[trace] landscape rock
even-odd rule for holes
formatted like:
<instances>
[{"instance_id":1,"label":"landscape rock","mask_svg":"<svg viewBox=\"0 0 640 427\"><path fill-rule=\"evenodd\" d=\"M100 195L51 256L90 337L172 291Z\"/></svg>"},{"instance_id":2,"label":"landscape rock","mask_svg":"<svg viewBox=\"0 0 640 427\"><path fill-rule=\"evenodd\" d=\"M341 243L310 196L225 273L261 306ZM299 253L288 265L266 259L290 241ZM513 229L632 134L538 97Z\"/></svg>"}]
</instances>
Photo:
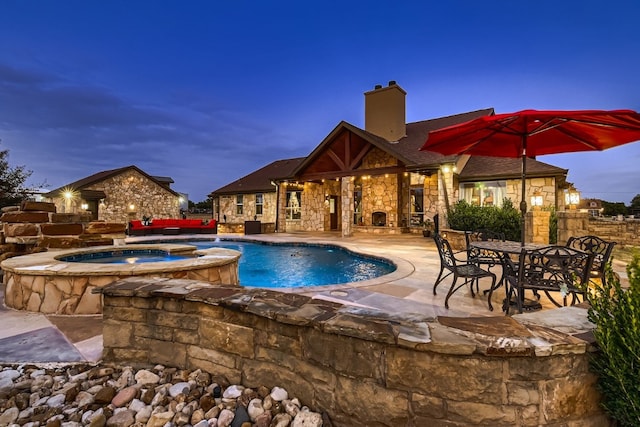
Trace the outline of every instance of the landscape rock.
<instances>
[{"instance_id":1,"label":"landscape rock","mask_svg":"<svg viewBox=\"0 0 640 427\"><path fill-rule=\"evenodd\" d=\"M211 382L213 376L207 372L179 370L158 365L150 369L116 368L100 366L80 365L38 367L32 365L0 366L0 426L23 427L166 427L190 426L205 427L257 427L322 426L322 415L311 411L296 398L290 399L285 388L260 386L255 389L236 384L222 386Z\"/></svg>"}]
</instances>

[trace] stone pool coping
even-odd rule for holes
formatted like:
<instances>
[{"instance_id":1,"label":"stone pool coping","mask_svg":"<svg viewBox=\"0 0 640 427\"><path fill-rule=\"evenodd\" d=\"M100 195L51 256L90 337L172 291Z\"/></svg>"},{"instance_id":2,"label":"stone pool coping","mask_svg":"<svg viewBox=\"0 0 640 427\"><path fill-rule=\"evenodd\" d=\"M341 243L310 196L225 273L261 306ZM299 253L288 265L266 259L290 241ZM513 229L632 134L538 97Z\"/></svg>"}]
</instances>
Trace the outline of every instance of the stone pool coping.
<instances>
[{"instance_id":1,"label":"stone pool coping","mask_svg":"<svg viewBox=\"0 0 640 427\"><path fill-rule=\"evenodd\" d=\"M15 257L2 261L1 266L5 272L38 276L58 275L63 276L117 276L184 271L192 269L195 265L200 268L219 266L238 259L241 255L238 251L221 248L216 248L197 250L195 246L184 244L172 244L166 243L148 244L129 244L121 246L98 246L90 248L51 251L31 254ZM145 250L152 249L164 251L170 254L179 254L192 253L200 256L194 258L156 263L123 264L105 263L88 263L63 261L58 258L67 256L108 251L117 251L118 249L127 250Z\"/></svg>"}]
</instances>

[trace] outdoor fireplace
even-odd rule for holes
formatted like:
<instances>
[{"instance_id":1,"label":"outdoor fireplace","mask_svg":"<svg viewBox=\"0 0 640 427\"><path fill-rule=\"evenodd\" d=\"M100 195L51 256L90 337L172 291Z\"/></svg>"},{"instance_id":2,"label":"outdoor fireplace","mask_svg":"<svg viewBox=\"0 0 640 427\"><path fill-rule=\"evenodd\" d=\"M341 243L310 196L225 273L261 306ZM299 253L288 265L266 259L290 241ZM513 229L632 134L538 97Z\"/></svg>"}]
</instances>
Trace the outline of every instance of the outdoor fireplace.
<instances>
[{"instance_id":1,"label":"outdoor fireplace","mask_svg":"<svg viewBox=\"0 0 640 427\"><path fill-rule=\"evenodd\" d=\"M387 213L378 211L372 213L372 225L375 226L385 226L386 224L386 214Z\"/></svg>"}]
</instances>

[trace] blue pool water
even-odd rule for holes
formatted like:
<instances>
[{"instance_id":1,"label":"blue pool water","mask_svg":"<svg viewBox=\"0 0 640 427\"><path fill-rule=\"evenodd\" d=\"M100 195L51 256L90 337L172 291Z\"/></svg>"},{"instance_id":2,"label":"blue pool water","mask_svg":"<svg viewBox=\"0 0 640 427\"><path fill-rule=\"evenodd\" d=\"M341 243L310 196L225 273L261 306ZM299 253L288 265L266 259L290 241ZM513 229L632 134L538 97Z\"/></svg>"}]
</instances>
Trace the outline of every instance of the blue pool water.
<instances>
[{"instance_id":1,"label":"blue pool water","mask_svg":"<svg viewBox=\"0 0 640 427\"><path fill-rule=\"evenodd\" d=\"M153 249L118 249L120 250L78 254L60 257L59 260L67 262L99 263L126 264L171 261L175 261L193 258L193 255L181 255L171 254L165 251Z\"/></svg>"},{"instance_id":2,"label":"blue pool water","mask_svg":"<svg viewBox=\"0 0 640 427\"><path fill-rule=\"evenodd\" d=\"M356 282L370 279L393 272L397 268L392 264L382 260L353 253L338 247L329 245L271 244L233 240L220 240L218 241L192 241L184 243L196 246L201 249L215 247L222 247L236 250L242 253L239 262L239 276L241 285L247 287L264 287L273 288L315 286Z\"/></svg>"}]
</instances>

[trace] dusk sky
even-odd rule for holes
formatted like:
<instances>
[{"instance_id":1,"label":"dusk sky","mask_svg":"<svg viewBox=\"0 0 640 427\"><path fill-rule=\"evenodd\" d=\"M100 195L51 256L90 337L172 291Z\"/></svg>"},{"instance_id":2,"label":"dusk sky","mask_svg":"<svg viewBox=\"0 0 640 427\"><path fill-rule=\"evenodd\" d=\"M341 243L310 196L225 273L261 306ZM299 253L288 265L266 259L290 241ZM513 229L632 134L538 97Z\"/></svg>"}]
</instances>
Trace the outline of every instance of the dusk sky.
<instances>
[{"instance_id":1,"label":"dusk sky","mask_svg":"<svg viewBox=\"0 0 640 427\"><path fill-rule=\"evenodd\" d=\"M171 187L199 203L211 192L275 160L308 155L342 120L364 128L364 92L394 79L407 93L407 123L491 107L499 114L526 109L640 109L640 4L639 0L435 1L195 1L0 0L0 150L8 149L10 166L23 165L34 172L28 184L46 183L50 190L101 171L135 164L150 175L169 176L176 182ZM602 152L542 156L537 159L569 170L568 178L585 196L628 204L640 190L640 142Z\"/></svg>"}]
</instances>

